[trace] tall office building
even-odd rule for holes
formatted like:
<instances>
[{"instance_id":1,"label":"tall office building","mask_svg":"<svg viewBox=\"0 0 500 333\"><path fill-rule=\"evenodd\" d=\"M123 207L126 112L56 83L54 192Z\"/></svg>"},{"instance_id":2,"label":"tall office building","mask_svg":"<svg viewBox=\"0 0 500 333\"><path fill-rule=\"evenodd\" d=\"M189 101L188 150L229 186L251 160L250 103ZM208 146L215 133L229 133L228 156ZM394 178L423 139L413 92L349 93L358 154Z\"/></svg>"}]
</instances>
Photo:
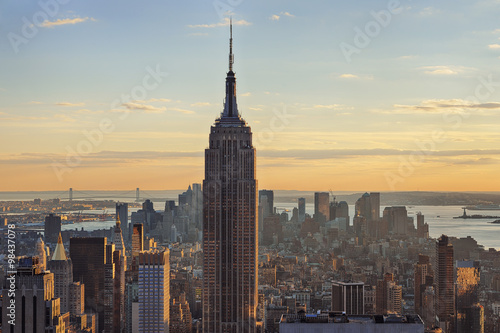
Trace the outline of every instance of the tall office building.
<instances>
[{"instance_id":1,"label":"tall office building","mask_svg":"<svg viewBox=\"0 0 500 333\"><path fill-rule=\"evenodd\" d=\"M148 333L169 332L170 298L170 278L169 249L162 251L155 251L141 252L139 255L139 277L138 282L139 288L138 292L139 314L138 331L142 333Z\"/></svg>"},{"instance_id":2,"label":"tall office building","mask_svg":"<svg viewBox=\"0 0 500 333\"><path fill-rule=\"evenodd\" d=\"M104 288L104 328L103 333L110 333L115 332L114 303L114 296L115 292L114 288L115 274L115 264L113 260L113 255L115 251L115 244L111 243L106 245L106 261L105 265Z\"/></svg>"},{"instance_id":3,"label":"tall office building","mask_svg":"<svg viewBox=\"0 0 500 333\"><path fill-rule=\"evenodd\" d=\"M72 316L76 316L84 314L85 310L84 295L84 285L79 282L70 282L69 289L68 310Z\"/></svg>"},{"instance_id":4,"label":"tall office building","mask_svg":"<svg viewBox=\"0 0 500 333\"><path fill-rule=\"evenodd\" d=\"M123 238L128 241L130 241L129 233L128 212L128 203L116 203L116 219L119 219L121 223L121 227L123 235Z\"/></svg>"},{"instance_id":5,"label":"tall office building","mask_svg":"<svg viewBox=\"0 0 500 333\"><path fill-rule=\"evenodd\" d=\"M364 282L350 282L332 281L332 311L339 312L344 312L350 315L357 315L364 314Z\"/></svg>"},{"instance_id":6,"label":"tall office building","mask_svg":"<svg viewBox=\"0 0 500 333\"><path fill-rule=\"evenodd\" d=\"M70 238L70 255L73 265L73 279L75 283L79 281L85 285L85 302L86 310L97 314L98 321L97 325L97 329L100 333L104 328L104 290L107 237L78 237L76 238Z\"/></svg>"},{"instance_id":7,"label":"tall office building","mask_svg":"<svg viewBox=\"0 0 500 333\"><path fill-rule=\"evenodd\" d=\"M236 81L233 69L232 38L232 25L231 28L229 69L226 80L226 94L224 110L211 129L209 139L209 147L205 152L205 178L203 183L204 201L203 250L204 254L203 269L203 332L256 332L256 310L258 302L257 278L258 274L257 257L258 242L257 235L257 182L255 178L256 168L256 161L255 149L252 145L252 130L239 114L236 101Z\"/></svg>"},{"instance_id":8,"label":"tall office building","mask_svg":"<svg viewBox=\"0 0 500 333\"><path fill-rule=\"evenodd\" d=\"M125 328L125 270L123 266L125 262L122 257L122 252L116 247L114 243L106 245L106 258L104 284L104 332L109 333L114 332L118 333L122 332Z\"/></svg>"},{"instance_id":9,"label":"tall office building","mask_svg":"<svg viewBox=\"0 0 500 333\"><path fill-rule=\"evenodd\" d=\"M112 242L115 246L115 250L121 251L120 252L120 258L121 262L120 265L122 272L119 274L123 275L122 277L124 280L124 271L126 270L127 264L126 258L125 251L126 250L123 238L122 231L121 217L117 216L115 227L113 235Z\"/></svg>"},{"instance_id":10,"label":"tall office building","mask_svg":"<svg viewBox=\"0 0 500 333\"><path fill-rule=\"evenodd\" d=\"M391 207L385 207L383 214L383 218L386 222L388 226L388 231L393 234L402 235L407 235L409 231L408 227L409 223L406 207L404 206L393 206Z\"/></svg>"},{"instance_id":11,"label":"tall office building","mask_svg":"<svg viewBox=\"0 0 500 333\"><path fill-rule=\"evenodd\" d=\"M391 306L389 298L389 292L390 288L394 283L394 277L392 273L385 273L384 278L377 281L376 296L376 314L385 314L391 312Z\"/></svg>"},{"instance_id":12,"label":"tall office building","mask_svg":"<svg viewBox=\"0 0 500 333\"><path fill-rule=\"evenodd\" d=\"M133 225L132 239L132 251L133 255L136 254L138 255L139 252L143 251L144 247L144 231L143 224L139 223L137 223Z\"/></svg>"},{"instance_id":13,"label":"tall office building","mask_svg":"<svg viewBox=\"0 0 500 333\"><path fill-rule=\"evenodd\" d=\"M60 299L54 296L54 274L49 272L43 272L36 256L32 258L20 258L16 274L6 277L6 282L10 285L15 284L14 296L9 289L4 288L2 294L4 309L2 313L3 332L23 333L28 332L65 332L65 323L63 317L69 315L60 313ZM11 303L11 299L15 299L15 303ZM9 316L14 313L14 317Z\"/></svg>"},{"instance_id":14,"label":"tall office building","mask_svg":"<svg viewBox=\"0 0 500 333\"><path fill-rule=\"evenodd\" d=\"M302 223L305 221L306 207L306 199L304 198L298 198L298 220L301 224Z\"/></svg>"},{"instance_id":15,"label":"tall office building","mask_svg":"<svg viewBox=\"0 0 500 333\"><path fill-rule=\"evenodd\" d=\"M274 215L274 196L273 191L267 190L259 190L258 213L258 233L259 243L262 243L264 240L264 236L266 232L265 230L265 219L270 216Z\"/></svg>"},{"instance_id":16,"label":"tall office building","mask_svg":"<svg viewBox=\"0 0 500 333\"><path fill-rule=\"evenodd\" d=\"M59 234L58 241L52 257L48 264L48 268L54 275L54 292L56 297L61 299L61 312L65 313L69 311L70 286L73 282L73 269L71 259L67 258L62 240L61 234Z\"/></svg>"},{"instance_id":17,"label":"tall office building","mask_svg":"<svg viewBox=\"0 0 500 333\"><path fill-rule=\"evenodd\" d=\"M44 234L45 242L48 243L56 243L58 239L58 236L61 231L61 217L53 214L49 214L49 215L45 217Z\"/></svg>"},{"instance_id":18,"label":"tall office building","mask_svg":"<svg viewBox=\"0 0 500 333\"><path fill-rule=\"evenodd\" d=\"M314 219L318 222L323 225L329 218L330 217L329 198L329 193L327 192L315 192L314 197Z\"/></svg>"},{"instance_id":19,"label":"tall office building","mask_svg":"<svg viewBox=\"0 0 500 333\"><path fill-rule=\"evenodd\" d=\"M423 316L424 311L423 294L426 290L428 286L432 286L433 276L433 272L430 264L430 260L429 256L419 254L419 258L418 262L414 265L414 304L415 312L420 315ZM430 279L431 283L427 283Z\"/></svg>"},{"instance_id":20,"label":"tall office building","mask_svg":"<svg viewBox=\"0 0 500 333\"><path fill-rule=\"evenodd\" d=\"M474 310L473 308L478 302L480 278L480 265L478 261L464 261L460 260L456 262L456 294L457 328L457 333L468 332L477 332L477 329L474 329L475 323L479 323L482 318L473 318L476 316L484 316L484 311L482 312L477 306Z\"/></svg>"},{"instance_id":21,"label":"tall office building","mask_svg":"<svg viewBox=\"0 0 500 333\"><path fill-rule=\"evenodd\" d=\"M453 246L446 235L442 235L436 242L436 258L435 273L436 305L437 315L439 319L440 327L443 328L447 331L454 320L455 310L454 274L453 255Z\"/></svg>"},{"instance_id":22,"label":"tall office building","mask_svg":"<svg viewBox=\"0 0 500 333\"><path fill-rule=\"evenodd\" d=\"M259 203L261 202L263 197L266 197L267 199L267 204L268 206L266 210L269 213L266 215L274 214L274 192L271 190L259 190ZM264 218L266 217L268 216L264 216Z\"/></svg>"},{"instance_id":23,"label":"tall office building","mask_svg":"<svg viewBox=\"0 0 500 333\"><path fill-rule=\"evenodd\" d=\"M465 317L461 322L462 326L458 327L457 333L484 333L485 331L484 314L484 310L483 306L478 303L465 310Z\"/></svg>"},{"instance_id":24,"label":"tall office building","mask_svg":"<svg viewBox=\"0 0 500 333\"><path fill-rule=\"evenodd\" d=\"M387 297L388 311L389 313L398 314L402 314L402 286L397 284L393 281L392 281L388 283L387 288L387 293L388 291Z\"/></svg>"},{"instance_id":25,"label":"tall office building","mask_svg":"<svg viewBox=\"0 0 500 333\"><path fill-rule=\"evenodd\" d=\"M370 199L371 217L371 221L376 221L381 218L380 217L380 193L378 192L371 192L370 195Z\"/></svg>"}]
</instances>

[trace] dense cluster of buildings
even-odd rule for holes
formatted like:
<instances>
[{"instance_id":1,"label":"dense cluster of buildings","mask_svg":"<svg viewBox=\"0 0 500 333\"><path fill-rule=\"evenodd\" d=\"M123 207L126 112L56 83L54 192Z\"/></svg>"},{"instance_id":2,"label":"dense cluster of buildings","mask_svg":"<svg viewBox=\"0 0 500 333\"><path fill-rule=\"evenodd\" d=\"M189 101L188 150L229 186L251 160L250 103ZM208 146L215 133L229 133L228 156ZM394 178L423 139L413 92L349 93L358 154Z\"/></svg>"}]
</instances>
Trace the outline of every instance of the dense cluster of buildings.
<instances>
[{"instance_id":1,"label":"dense cluster of buildings","mask_svg":"<svg viewBox=\"0 0 500 333\"><path fill-rule=\"evenodd\" d=\"M471 238L457 239L443 235L438 240L430 239L424 217L418 213L415 221L407 215L405 207L386 207L381 210L379 193L366 193L356 202L352 218L346 202L338 202L327 193L316 193L313 216L298 214L307 201L298 197L296 208L290 214L277 212L273 190L261 190L256 197L261 199L258 207L260 224L255 235L260 241L256 262L257 296L255 303L255 332L304 332L330 326L355 330L357 325L386 324L393 328L395 322L418 332L461 332L500 332L500 253L492 249L485 250ZM51 320L43 323L45 329L80 332L197 332L203 329L205 288L213 288L215 284L206 284L204 268L212 258L204 255L201 231L203 195L199 184L194 184L175 202L167 201L163 211L156 211L149 200L137 213L129 214L126 204L116 204L116 226L109 230L84 234L79 231L61 232L61 220L55 215L46 216L44 241L34 232L20 235L16 280L18 293L16 330L24 325L42 325L30 321L36 313L50 313ZM8 303L8 275L3 275L2 310ZM9 322L8 311L2 311L2 324ZM34 297L45 300L35 307ZM30 307L26 306L26 298L30 297Z\"/></svg>"}]
</instances>

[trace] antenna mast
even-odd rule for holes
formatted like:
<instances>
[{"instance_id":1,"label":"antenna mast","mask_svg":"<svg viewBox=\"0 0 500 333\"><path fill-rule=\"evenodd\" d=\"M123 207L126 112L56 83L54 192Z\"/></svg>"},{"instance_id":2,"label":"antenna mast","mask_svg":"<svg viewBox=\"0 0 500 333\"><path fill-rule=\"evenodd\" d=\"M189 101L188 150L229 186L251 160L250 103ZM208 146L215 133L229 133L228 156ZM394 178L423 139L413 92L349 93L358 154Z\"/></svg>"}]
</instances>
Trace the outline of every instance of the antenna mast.
<instances>
[{"instance_id":1,"label":"antenna mast","mask_svg":"<svg viewBox=\"0 0 500 333\"><path fill-rule=\"evenodd\" d=\"M231 16L230 23L230 47L229 64L229 71L233 71L234 58L233 51L233 46L232 29L232 18Z\"/></svg>"}]
</instances>

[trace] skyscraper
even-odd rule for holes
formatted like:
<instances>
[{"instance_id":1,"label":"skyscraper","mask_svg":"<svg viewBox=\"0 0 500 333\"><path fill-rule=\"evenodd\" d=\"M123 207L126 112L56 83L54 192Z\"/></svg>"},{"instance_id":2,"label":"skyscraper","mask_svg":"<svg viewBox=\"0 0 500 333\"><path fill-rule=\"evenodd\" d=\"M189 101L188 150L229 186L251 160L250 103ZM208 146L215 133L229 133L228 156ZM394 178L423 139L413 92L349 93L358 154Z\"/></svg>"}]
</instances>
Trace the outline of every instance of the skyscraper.
<instances>
[{"instance_id":1,"label":"skyscraper","mask_svg":"<svg viewBox=\"0 0 500 333\"><path fill-rule=\"evenodd\" d=\"M139 277L138 281L139 289L138 295L139 309L139 332L148 332L155 333L162 332L166 333L169 332L170 277L169 250L163 251L156 251L141 252L139 255Z\"/></svg>"},{"instance_id":2,"label":"skyscraper","mask_svg":"<svg viewBox=\"0 0 500 333\"><path fill-rule=\"evenodd\" d=\"M314 219L323 225L329 218L330 214L329 201L329 193L327 192L315 192L314 197Z\"/></svg>"},{"instance_id":3,"label":"skyscraper","mask_svg":"<svg viewBox=\"0 0 500 333\"><path fill-rule=\"evenodd\" d=\"M51 260L48 263L48 268L54 275L54 292L56 297L61 299L61 312L65 313L66 312L70 311L69 306L69 297L70 299L69 290L70 286L73 282L73 268L72 264L71 259L67 258L62 240L61 234L59 234L58 241Z\"/></svg>"},{"instance_id":4,"label":"skyscraper","mask_svg":"<svg viewBox=\"0 0 500 333\"><path fill-rule=\"evenodd\" d=\"M429 285L427 282L428 280L433 281L433 272L430 264L430 260L429 256L419 254L419 258L418 263L415 264L414 269L414 278L415 312L423 317L424 310L423 295Z\"/></svg>"},{"instance_id":5,"label":"skyscraper","mask_svg":"<svg viewBox=\"0 0 500 333\"><path fill-rule=\"evenodd\" d=\"M406 206L393 206L391 207L385 207L383 214L384 219L387 223L389 232L393 234L402 235L407 235L409 230L408 229L409 222L407 214Z\"/></svg>"},{"instance_id":6,"label":"skyscraper","mask_svg":"<svg viewBox=\"0 0 500 333\"><path fill-rule=\"evenodd\" d=\"M480 275L480 266L479 261L464 261L460 260L456 262L456 291L457 331L458 333L467 332L478 332L474 329L475 323L481 322L481 318L475 318L475 316L482 316L481 309L477 307L473 310L474 305L478 302L479 295Z\"/></svg>"},{"instance_id":7,"label":"skyscraper","mask_svg":"<svg viewBox=\"0 0 500 333\"><path fill-rule=\"evenodd\" d=\"M73 264L73 278L75 283L79 281L85 285L85 303L86 309L98 314L98 332L104 330L104 287L105 273L106 253L107 237L78 237L76 238L70 238L70 254Z\"/></svg>"},{"instance_id":8,"label":"skyscraper","mask_svg":"<svg viewBox=\"0 0 500 333\"><path fill-rule=\"evenodd\" d=\"M58 239L58 236L61 231L61 217L53 214L49 214L49 215L45 217L44 232L44 236L46 244L47 243L56 243Z\"/></svg>"},{"instance_id":9,"label":"skyscraper","mask_svg":"<svg viewBox=\"0 0 500 333\"><path fill-rule=\"evenodd\" d=\"M54 292L54 274L48 271L43 272L40 265L37 257L19 258L19 263L16 275L9 275L6 279L9 285L15 285L15 290L11 287L13 291L6 288L2 289L2 294L4 309L2 312L3 331L16 333L35 332L65 332L65 323L63 317L68 314L60 313L60 299L55 297ZM14 317L8 316L14 313Z\"/></svg>"},{"instance_id":10,"label":"skyscraper","mask_svg":"<svg viewBox=\"0 0 500 333\"><path fill-rule=\"evenodd\" d=\"M349 315L358 314L364 314L364 282L350 282L332 281L332 311L340 312L344 312Z\"/></svg>"},{"instance_id":11,"label":"skyscraper","mask_svg":"<svg viewBox=\"0 0 500 333\"><path fill-rule=\"evenodd\" d=\"M306 205L306 199L304 198L298 198L298 221L301 223L305 221Z\"/></svg>"},{"instance_id":12,"label":"skyscraper","mask_svg":"<svg viewBox=\"0 0 500 333\"><path fill-rule=\"evenodd\" d=\"M255 178L255 149L252 145L252 130L239 114L236 101L236 79L233 71L232 30L231 26L229 69L226 80L226 94L224 110L211 128L209 139L209 148L205 150L205 177L203 185L204 198L203 247L204 254L203 269L203 332L256 332L257 285L257 250L258 246L257 231L257 182Z\"/></svg>"},{"instance_id":13,"label":"skyscraper","mask_svg":"<svg viewBox=\"0 0 500 333\"><path fill-rule=\"evenodd\" d=\"M139 223L137 223L133 225L132 241L132 250L133 256L137 256L139 252L143 251L144 247L143 243L144 241L143 237L144 238L143 234L144 232L143 228L143 224Z\"/></svg>"},{"instance_id":14,"label":"skyscraper","mask_svg":"<svg viewBox=\"0 0 500 333\"><path fill-rule=\"evenodd\" d=\"M436 262L435 275L436 297L436 308L441 328L447 328L444 326L449 326L452 321L455 314L455 301L454 282L453 245L449 241L447 235L443 235L436 241Z\"/></svg>"},{"instance_id":15,"label":"skyscraper","mask_svg":"<svg viewBox=\"0 0 500 333\"><path fill-rule=\"evenodd\" d=\"M267 204L268 206L266 210L268 215L274 213L274 192L271 190L259 190L259 203L261 202L263 197L266 197L267 199ZM268 216L264 216L264 218L266 217Z\"/></svg>"},{"instance_id":16,"label":"skyscraper","mask_svg":"<svg viewBox=\"0 0 500 333\"><path fill-rule=\"evenodd\" d=\"M121 227L123 235L123 238L128 241L130 240L129 233L128 212L128 203L117 203L116 206L116 219L119 219L121 223Z\"/></svg>"}]
</instances>

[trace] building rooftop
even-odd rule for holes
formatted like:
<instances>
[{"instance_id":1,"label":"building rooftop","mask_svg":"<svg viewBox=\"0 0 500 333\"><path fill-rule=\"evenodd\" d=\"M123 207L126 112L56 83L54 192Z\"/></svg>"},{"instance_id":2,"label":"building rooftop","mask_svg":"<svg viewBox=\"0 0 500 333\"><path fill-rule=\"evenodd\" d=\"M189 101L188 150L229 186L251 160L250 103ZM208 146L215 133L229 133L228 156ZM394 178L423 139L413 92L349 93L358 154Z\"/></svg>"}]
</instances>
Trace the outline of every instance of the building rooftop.
<instances>
[{"instance_id":1,"label":"building rooftop","mask_svg":"<svg viewBox=\"0 0 500 333\"><path fill-rule=\"evenodd\" d=\"M343 313L335 312L329 312L331 313L311 314L306 314L292 315L288 314L282 315L280 322L288 324L297 323L314 323L318 324L325 323L325 324L332 323L342 323L346 324L350 323L365 324L416 324L423 325L422 319L417 315L406 315L402 316L398 315L347 315Z\"/></svg>"}]
</instances>

